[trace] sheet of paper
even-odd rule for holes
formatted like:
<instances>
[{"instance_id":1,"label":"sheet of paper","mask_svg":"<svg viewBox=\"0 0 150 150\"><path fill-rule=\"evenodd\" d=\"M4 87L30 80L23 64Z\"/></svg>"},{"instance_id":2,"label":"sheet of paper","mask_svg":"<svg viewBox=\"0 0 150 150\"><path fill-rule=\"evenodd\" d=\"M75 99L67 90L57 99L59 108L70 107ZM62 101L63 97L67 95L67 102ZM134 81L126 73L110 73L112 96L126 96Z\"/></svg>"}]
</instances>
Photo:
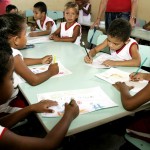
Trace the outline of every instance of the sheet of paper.
<instances>
[{"instance_id":1,"label":"sheet of paper","mask_svg":"<svg viewBox=\"0 0 150 150\"><path fill-rule=\"evenodd\" d=\"M94 59L92 64L86 64L94 68L100 69L101 68L111 68L104 65L102 65L103 62L107 60L119 60L115 58L111 55L105 53L101 53L100 56L99 56L95 59Z\"/></svg>"},{"instance_id":2,"label":"sheet of paper","mask_svg":"<svg viewBox=\"0 0 150 150\"><path fill-rule=\"evenodd\" d=\"M47 42L51 42L51 40L49 40L49 36L39 36L37 37L27 37L27 44L34 44Z\"/></svg>"},{"instance_id":3,"label":"sheet of paper","mask_svg":"<svg viewBox=\"0 0 150 150\"><path fill-rule=\"evenodd\" d=\"M57 75L53 76L53 78L58 77L64 76L67 75L72 74L72 72L66 68L58 61L59 71L59 73ZM48 70L49 64L46 64L44 65L31 67L29 68L33 73L38 74L36 73L41 73L47 70Z\"/></svg>"},{"instance_id":4,"label":"sheet of paper","mask_svg":"<svg viewBox=\"0 0 150 150\"><path fill-rule=\"evenodd\" d=\"M82 114L94 111L101 109L112 107L114 107L118 105L112 101L105 93L100 87L92 87L94 88L83 89L66 91L62 91L52 92L40 94L37 95L38 99L38 101L40 101L44 99L48 99L57 101L58 102L58 106L53 106L49 108L52 109L56 112L52 113L42 113L42 116L47 117L55 117L62 116L64 112L64 105L67 101L68 104L72 98L76 101L79 106L80 112L80 114Z\"/></svg>"},{"instance_id":5,"label":"sheet of paper","mask_svg":"<svg viewBox=\"0 0 150 150\"><path fill-rule=\"evenodd\" d=\"M97 76L97 77L106 81L112 84L116 83L117 82L124 82L129 86L134 86L134 87L131 91L135 93L136 93L145 87L148 83L148 81L144 80L145 81L134 82L130 81L129 74L130 76L130 73L123 71L120 70L115 68L111 68L106 71L95 75Z\"/></svg>"}]
</instances>

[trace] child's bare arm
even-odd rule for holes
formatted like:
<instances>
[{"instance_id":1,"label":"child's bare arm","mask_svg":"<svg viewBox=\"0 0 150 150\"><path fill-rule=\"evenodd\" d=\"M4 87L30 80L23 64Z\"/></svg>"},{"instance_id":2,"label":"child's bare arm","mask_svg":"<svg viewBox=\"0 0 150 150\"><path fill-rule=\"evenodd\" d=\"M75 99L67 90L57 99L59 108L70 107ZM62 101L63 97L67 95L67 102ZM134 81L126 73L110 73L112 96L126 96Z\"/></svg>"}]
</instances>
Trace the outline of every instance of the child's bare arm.
<instances>
[{"instance_id":1,"label":"child's bare arm","mask_svg":"<svg viewBox=\"0 0 150 150\"><path fill-rule=\"evenodd\" d=\"M124 83L118 82L114 84L114 85L119 92L120 92L121 96L121 98L123 106L126 110L131 111L138 108L139 107L143 104L149 101L150 99L150 93L149 95L150 87L150 83L148 83L148 85L139 92L133 96L131 96L129 92L130 88Z\"/></svg>"},{"instance_id":2,"label":"child's bare arm","mask_svg":"<svg viewBox=\"0 0 150 150\"><path fill-rule=\"evenodd\" d=\"M52 39L56 36L60 37L60 35L61 27L59 27L56 31L49 36L49 39L52 40L54 40Z\"/></svg>"},{"instance_id":3,"label":"child's bare arm","mask_svg":"<svg viewBox=\"0 0 150 150\"><path fill-rule=\"evenodd\" d=\"M48 55L42 58L32 59L34 58L24 58L24 61L27 66L39 64L47 64L51 63L53 58L52 59L52 55Z\"/></svg>"},{"instance_id":4,"label":"child's bare arm","mask_svg":"<svg viewBox=\"0 0 150 150\"><path fill-rule=\"evenodd\" d=\"M6 127L9 128L16 124L18 122L23 119L27 116L32 112L41 113L41 112L45 112L50 113L54 111L48 108L52 106L56 106L57 104L57 102L55 101L48 100L44 100L40 102L32 105L30 105L14 113L7 115L4 117L0 118L0 123L1 125Z\"/></svg>"},{"instance_id":5,"label":"child's bare arm","mask_svg":"<svg viewBox=\"0 0 150 150\"><path fill-rule=\"evenodd\" d=\"M54 42L55 41L62 42L75 42L77 38L80 34L80 27L78 24L74 29L73 36L71 37L59 37L57 36L53 37Z\"/></svg>"},{"instance_id":6,"label":"child's bare arm","mask_svg":"<svg viewBox=\"0 0 150 150\"><path fill-rule=\"evenodd\" d=\"M36 74L33 73L27 66L24 62L19 55L17 55L14 60L15 72L18 74L29 83L29 84L34 86L39 84L45 81L51 77L57 74L58 74L59 70L59 68L57 63L55 64L51 64L48 69L48 70L42 73Z\"/></svg>"},{"instance_id":7,"label":"child's bare arm","mask_svg":"<svg viewBox=\"0 0 150 150\"><path fill-rule=\"evenodd\" d=\"M44 31L37 32L33 32L29 33L29 36L32 37L41 36L45 35L49 35L51 32L52 22L47 22L46 26L46 30Z\"/></svg>"},{"instance_id":8,"label":"child's bare arm","mask_svg":"<svg viewBox=\"0 0 150 150\"><path fill-rule=\"evenodd\" d=\"M132 59L130 60L119 61L107 60L104 62L103 63L104 65L109 66L122 66L135 67L139 66L141 62L141 59L140 54L139 54L137 45L133 44L135 45L132 45L131 49L131 53Z\"/></svg>"},{"instance_id":9,"label":"child's bare arm","mask_svg":"<svg viewBox=\"0 0 150 150\"><path fill-rule=\"evenodd\" d=\"M41 150L41 149L44 150L50 149L49 150L57 148L57 147L63 139L66 134L69 127L72 121L78 116L79 112L79 108L74 100L71 104L66 104L65 107L65 113L63 117L61 119L55 126L47 135L45 138L41 138L27 137L17 135L12 132L8 130L5 131L0 141L1 148L4 149L11 149L16 150L20 149L25 150L34 150L32 149Z\"/></svg>"},{"instance_id":10,"label":"child's bare arm","mask_svg":"<svg viewBox=\"0 0 150 150\"><path fill-rule=\"evenodd\" d=\"M84 61L87 63L92 63L93 61L92 57L94 57L98 52L102 50L106 47L107 47L107 40L108 39L104 40L104 42L95 47L96 48L91 49L89 53L90 59L89 58L87 55L84 57Z\"/></svg>"}]
</instances>

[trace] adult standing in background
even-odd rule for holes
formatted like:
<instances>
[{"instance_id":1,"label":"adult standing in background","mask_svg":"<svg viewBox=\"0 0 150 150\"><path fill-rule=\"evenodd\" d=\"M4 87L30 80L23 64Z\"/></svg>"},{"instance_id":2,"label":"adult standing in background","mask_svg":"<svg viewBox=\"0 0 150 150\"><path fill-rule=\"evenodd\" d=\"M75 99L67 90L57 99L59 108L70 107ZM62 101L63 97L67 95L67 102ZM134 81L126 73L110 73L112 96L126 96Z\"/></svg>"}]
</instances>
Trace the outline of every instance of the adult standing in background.
<instances>
[{"instance_id":1,"label":"adult standing in background","mask_svg":"<svg viewBox=\"0 0 150 150\"><path fill-rule=\"evenodd\" d=\"M6 13L6 6L10 4L10 0L0 0L0 15L2 15Z\"/></svg>"},{"instance_id":2,"label":"adult standing in background","mask_svg":"<svg viewBox=\"0 0 150 150\"><path fill-rule=\"evenodd\" d=\"M129 20L130 23L132 27L134 27L136 22L136 16L138 0L101 0L99 8L99 10L98 14L97 19L91 27L92 29L94 26L98 26L100 23L100 19L101 21L104 11L105 13L105 30L107 31L108 28L110 24L114 19L119 18L123 18L127 20Z\"/></svg>"}]
</instances>

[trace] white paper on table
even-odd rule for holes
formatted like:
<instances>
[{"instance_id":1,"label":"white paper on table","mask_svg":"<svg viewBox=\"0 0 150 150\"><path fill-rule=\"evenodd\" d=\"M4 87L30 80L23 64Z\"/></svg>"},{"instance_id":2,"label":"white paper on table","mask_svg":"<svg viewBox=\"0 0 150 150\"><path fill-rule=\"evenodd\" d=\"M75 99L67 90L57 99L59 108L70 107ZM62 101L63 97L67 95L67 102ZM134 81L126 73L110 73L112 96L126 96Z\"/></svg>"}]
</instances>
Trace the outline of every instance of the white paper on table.
<instances>
[{"instance_id":1,"label":"white paper on table","mask_svg":"<svg viewBox=\"0 0 150 150\"><path fill-rule=\"evenodd\" d=\"M35 44L40 43L51 42L51 39L50 41L49 36L39 36L37 37L27 37L27 44Z\"/></svg>"},{"instance_id":2,"label":"white paper on table","mask_svg":"<svg viewBox=\"0 0 150 150\"><path fill-rule=\"evenodd\" d=\"M92 64L86 64L94 68L100 69L101 68L111 68L109 67L101 64L105 61L108 60L115 60L115 61L119 60L122 61L120 59L112 56L112 55L104 53L101 53L103 54L99 54L101 55L99 56L95 59L94 59Z\"/></svg>"},{"instance_id":3,"label":"white paper on table","mask_svg":"<svg viewBox=\"0 0 150 150\"><path fill-rule=\"evenodd\" d=\"M59 77L67 75L72 74L72 72L66 68L58 61L59 71L60 72L56 75L51 78ZM33 73L38 74L36 73L41 73L47 71L50 64L43 64L45 65L31 67L29 68Z\"/></svg>"},{"instance_id":4,"label":"white paper on table","mask_svg":"<svg viewBox=\"0 0 150 150\"><path fill-rule=\"evenodd\" d=\"M37 94L38 101L45 100L43 99L48 99L53 100L58 102L58 106L53 106L49 108L52 109L56 112L52 113L42 113L42 116L47 117L55 117L62 116L64 112L64 106L66 102L69 103L72 98L76 101L79 107L80 113L81 114L82 114L94 111L101 109L118 106L117 104L110 99L100 87L95 87L91 88L83 89L76 90L64 91L48 92L50 93Z\"/></svg>"},{"instance_id":5,"label":"white paper on table","mask_svg":"<svg viewBox=\"0 0 150 150\"><path fill-rule=\"evenodd\" d=\"M135 93L136 93L145 87L148 83L148 81L144 80L143 81L135 82L130 81L130 78L129 77L130 73L123 71L120 70L115 68L111 68L106 71L98 74L96 74L96 78L97 77L106 81L112 84L116 83L117 82L124 82L129 86L134 86L134 87L131 91Z\"/></svg>"}]
</instances>

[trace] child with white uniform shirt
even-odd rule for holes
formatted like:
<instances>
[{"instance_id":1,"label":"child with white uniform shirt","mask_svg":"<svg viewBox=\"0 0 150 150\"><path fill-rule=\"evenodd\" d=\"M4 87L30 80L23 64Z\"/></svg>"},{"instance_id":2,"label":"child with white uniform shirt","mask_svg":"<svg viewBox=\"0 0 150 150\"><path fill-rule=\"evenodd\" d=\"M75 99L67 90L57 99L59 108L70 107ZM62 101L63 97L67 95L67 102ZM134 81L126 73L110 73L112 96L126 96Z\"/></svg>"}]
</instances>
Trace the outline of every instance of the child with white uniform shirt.
<instances>
[{"instance_id":1,"label":"child with white uniform shirt","mask_svg":"<svg viewBox=\"0 0 150 150\"><path fill-rule=\"evenodd\" d=\"M76 3L72 2L68 2L65 6L64 16L66 21L61 23L59 28L51 35L50 34L50 39L51 39L58 42L60 41L61 42L72 42L78 45L80 45L81 35L81 28L80 24L76 22L76 20L78 17L79 12L78 5Z\"/></svg>"},{"instance_id":2,"label":"child with white uniform shirt","mask_svg":"<svg viewBox=\"0 0 150 150\"><path fill-rule=\"evenodd\" d=\"M35 4L33 9L34 17L35 21L36 19L36 25L32 25L31 30L31 31L35 31L37 27L38 28L42 31L38 32L33 32L29 33L29 36L34 37L39 36L48 35L52 33L56 30L56 25L53 19L52 19L46 15L47 13L47 8L45 3L43 2L39 2Z\"/></svg>"},{"instance_id":3,"label":"child with white uniform shirt","mask_svg":"<svg viewBox=\"0 0 150 150\"><path fill-rule=\"evenodd\" d=\"M78 24L79 22L82 26L82 24L86 24L90 25L91 21L91 13L90 15L91 11L91 5L89 1L90 0L75 0L76 4L77 3L79 7L79 11Z\"/></svg>"},{"instance_id":4,"label":"child with white uniform shirt","mask_svg":"<svg viewBox=\"0 0 150 150\"><path fill-rule=\"evenodd\" d=\"M138 50L138 44L134 39L130 38L131 30L131 26L129 22L125 20L120 18L121 19L116 19L113 21L108 29L107 34L107 38L100 44L94 48L90 50L89 54L89 58L88 56L85 56L84 61L87 63L92 63L93 61L92 57L93 57L99 52L104 49L104 48L109 47L110 51L110 54L114 57L112 58L116 58L116 60L107 60L102 63L103 65L112 67L113 66L139 66L141 62L141 58L139 53ZM119 62L118 60L119 58Z\"/></svg>"}]
</instances>

